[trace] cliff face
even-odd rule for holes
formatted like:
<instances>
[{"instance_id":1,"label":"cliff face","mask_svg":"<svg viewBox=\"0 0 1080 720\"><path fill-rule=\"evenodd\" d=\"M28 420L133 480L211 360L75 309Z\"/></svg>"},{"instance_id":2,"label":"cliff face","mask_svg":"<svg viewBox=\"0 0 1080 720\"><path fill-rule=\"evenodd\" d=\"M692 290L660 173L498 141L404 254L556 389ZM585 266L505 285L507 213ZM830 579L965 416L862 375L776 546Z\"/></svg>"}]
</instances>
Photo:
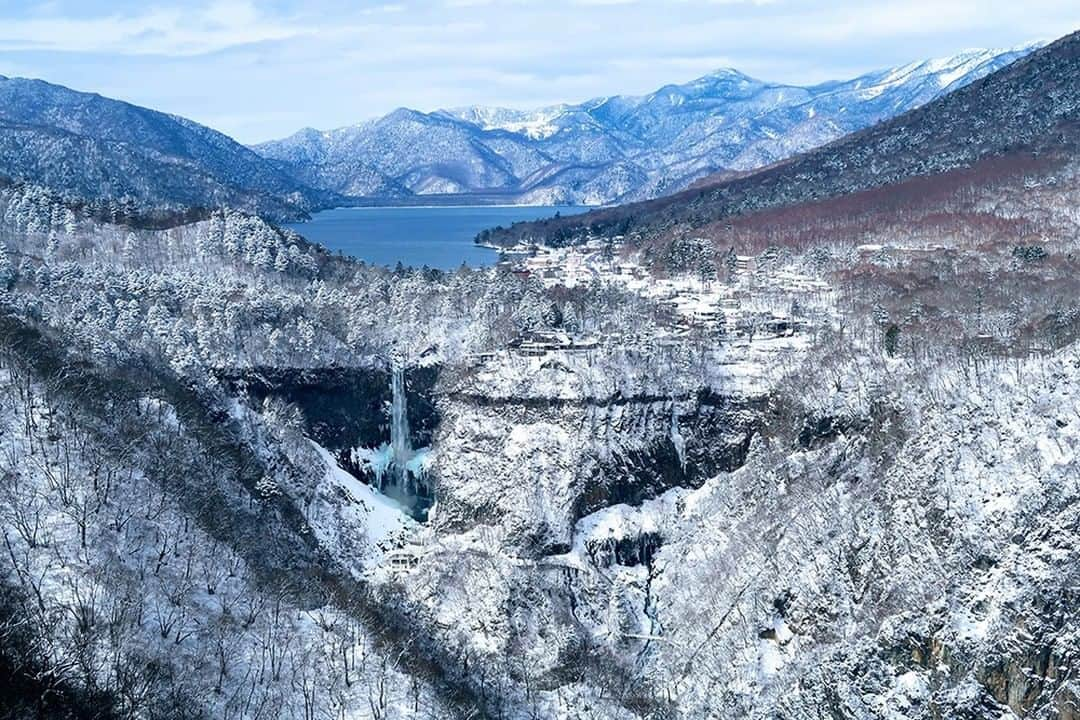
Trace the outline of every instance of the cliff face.
<instances>
[{"instance_id":1,"label":"cliff face","mask_svg":"<svg viewBox=\"0 0 1080 720\"><path fill-rule=\"evenodd\" d=\"M1003 365L983 375L981 389L958 388L933 397L913 392L908 380L896 379L901 390L875 389L865 403L839 410L829 423L778 407L792 388L779 388L771 403L702 396L675 401L644 397L604 403L444 397L436 444L439 503L434 525L437 540L404 596L432 626L457 656L515 658L510 673L522 684L591 693L565 678L587 667L612 694L604 713L633 717L663 710L665 696L678 698L676 717L939 718L1076 718L1076 685L1067 671L1077 660L1080 493L1080 400L1075 391L1080 365L1072 349L1047 360L1037 379ZM553 699L538 692L538 708Z\"/></svg>"},{"instance_id":2,"label":"cliff face","mask_svg":"<svg viewBox=\"0 0 1080 720\"><path fill-rule=\"evenodd\" d=\"M1074 405L1075 356L1053 362L1048 380L1029 383L997 372L982 392L952 396L942 403L909 402L898 417L872 413L866 427L800 453L761 446L742 470L709 483L682 516L683 531L666 529L667 542L658 553L653 587L671 643L664 646L661 667L680 667L680 641L701 649L697 660L726 678L725 702L754 718L763 699L750 700L746 687L793 717L810 716L819 702L839 717L984 717L993 706L1019 717L1070 717L1075 689L1057 668L1073 662L1077 618L1075 588L1077 507L1075 416L1065 417ZM694 637L695 600L683 587L720 587L719 607L734 607L747 621L700 618L715 629L712 649ZM1065 574L1047 570L1069 557ZM688 678L705 672L701 667L682 667Z\"/></svg>"},{"instance_id":3,"label":"cliff face","mask_svg":"<svg viewBox=\"0 0 1080 720\"><path fill-rule=\"evenodd\" d=\"M618 503L637 505L674 487L695 488L718 472L735 470L744 462L753 434L758 430L766 401L760 397L722 396L706 390L670 398L652 395L572 398L535 395L513 397L446 391L438 386L438 367L412 367L404 372L406 431L410 448L433 454L424 468L424 478L438 502L438 527L464 529L487 521L513 530L522 551L536 555L564 552L571 546L573 524L586 515ZM313 370L266 368L220 372L228 388L252 407L268 409L276 402L295 407L305 435L330 452L339 466L369 485L378 488L380 468L372 453L387 452L393 442L392 419L393 387L391 371L384 367Z\"/></svg>"},{"instance_id":4,"label":"cliff face","mask_svg":"<svg viewBox=\"0 0 1080 720\"><path fill-rule=\"evenodd\" d=\"M719 471L730 471L742 465L752 435L760 423L758 400L741 397L724 398L705 393L676 399L649 396L581 399L505 398L494 399L471 395L452 395L440 400L443 420L435 436L436 458L433 471L439 490L439 524L459 528L490 522L512 530L524 551L539 555L563 552L570 547L573 524L586 514L620 503L638 504L673 487L695 487Z\"/></svg>"},{"instance_id":5,"label":"cliff face","mask_svg":"<svg viewBox=\"0 0 1080 720\"><path fill-rule=\"evenodd\" d=\"M275 402L293 406L298 410L305 434L333 454L342 467L368 481L370 469L362 466L356 460L355 451L366 448L376 448L391 443L391 426L389 409L393 401L392 372L387 366L375 365L368 367L334 368L285 368L267 367L244 369L221 370L217 374L231 393L244 398L245 402L256 407ZM435 405L434 387L439 373L438 366L409 368L405 374L407 421L412 447L429 447L439 422L439 412Z\"/></svg>"}]
</instances>

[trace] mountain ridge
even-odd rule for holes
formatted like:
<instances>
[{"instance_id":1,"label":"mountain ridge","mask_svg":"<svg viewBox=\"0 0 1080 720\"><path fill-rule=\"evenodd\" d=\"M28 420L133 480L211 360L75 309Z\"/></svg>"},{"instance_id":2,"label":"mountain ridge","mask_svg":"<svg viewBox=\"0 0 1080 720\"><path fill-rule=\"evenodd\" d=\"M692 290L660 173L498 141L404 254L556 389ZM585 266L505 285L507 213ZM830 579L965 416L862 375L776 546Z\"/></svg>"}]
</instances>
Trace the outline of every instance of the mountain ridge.
<instances>
[{"instance_id":1,"label":"mountain ridge","mask_svg":"<svg viewBox=\"0 0 1080 720\"><path fill-rule=\"evenodd\" d=\"M571 242L590 236L612 237L622 235L648 239L672 236L676 232L693 232L720 221L890 186L913 178L938 176L962 168L969 168L984 159L1013 155L1022 150L1047 154L1065 150L1078 141L1075 135L1055 130L1057 121L1075 124L1077 87L1067 72L1076 70L1080 53L1080 33L1073 33L997 72L977 80L926 105L743 176L700 181L693 189L653 200L593 212L570 219L520 225L513 230L491 233L488 242L548 241Z\"/></svg>"},{"instance_id":2,"label":"mountain ridge","mask_svg":"<svg viewBox=\"0 0 1080 720\"><path fill-rule=\"evenodd\" d=\"M496 193L522 203L610 204L655 197L685 188L698 179L715 172L752 170L815 147L924 103L1020 58L1040 44L1032 43L1005 50L967 50L944 59L922 60L841 80L803 86L762 81L727 67L682 84L668 84L646 95L596 97L577 104L555 104L531 110L489 106L470 106L423 112L402 107L382 117L329 131L303 129L291 137L252 146L306 183L354 197L401 197L409 195ZM421 134L425 143L413 142Z\"/></svg>"},{"instance_id":3,"label":"mountain ridge","mask_svg":"<svg viewBox=\"0 0 1080 720\"><path fill-rule=\"evenodd\" d=\"M215 207L227 205L259 213L277 219L296 219L331 203L333 195L298 183L291 175L224 134L183 117L153 110L95 93L82 92L38 79L1 77L0 88L0 174L18 180L33 182L90 201L129 201L147 208Z\"/></svg>"}]
</instances>

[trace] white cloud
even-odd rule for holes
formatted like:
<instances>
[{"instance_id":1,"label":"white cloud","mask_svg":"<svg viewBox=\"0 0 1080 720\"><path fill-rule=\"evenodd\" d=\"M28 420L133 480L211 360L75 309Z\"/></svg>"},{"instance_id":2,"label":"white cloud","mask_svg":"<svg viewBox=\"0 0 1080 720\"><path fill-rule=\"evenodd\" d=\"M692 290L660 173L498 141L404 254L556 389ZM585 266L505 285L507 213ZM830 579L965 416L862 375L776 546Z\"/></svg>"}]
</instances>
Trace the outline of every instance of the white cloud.
<instances>
[{"instance_id":1,"label":"white cloud","mask_svg":"<svg viewBox=\"0 0 1080 720\"><path fill-rule=\"evenodd\" d=\"M253 43L285 40L315 31L285 18L272 20L264 17L250 0L221 0L194 11L178 8L156 9L133 15L116 13L96 17L74 18L59 16L0 19L0 49L8 51L43 51L109 53L124 55L171 55L186 56L204 54Z\"/></svg>"}]
</instances>

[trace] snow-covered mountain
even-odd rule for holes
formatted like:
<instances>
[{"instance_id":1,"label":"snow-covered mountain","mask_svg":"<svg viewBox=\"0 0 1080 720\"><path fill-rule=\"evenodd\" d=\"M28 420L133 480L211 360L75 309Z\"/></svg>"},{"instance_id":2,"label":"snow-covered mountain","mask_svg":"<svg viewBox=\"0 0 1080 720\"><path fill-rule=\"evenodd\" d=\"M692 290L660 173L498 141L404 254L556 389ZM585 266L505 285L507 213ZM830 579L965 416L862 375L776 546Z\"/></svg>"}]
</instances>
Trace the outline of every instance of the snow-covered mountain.
<instances>
[{"instance_id":1,"label":"snow-covered mountain","mask_svg":"<svg viewBox=\"0 0 1080 720\"><path fill-rule=\"evenodd\" d=\"M392 198L413 194L496 194L522 202L612 203L652 197L682 189L697 179L716 172L751 170L791 156L919 106L1006 65L1034 49L1033 45L1002 51L979 50L867 74L854 79L804 87L759 81L732 69L722 69L683 85L668 85L646 96L613 96L571 105L556 105L529 111L495 107L469 107L426 113L402 108L380 119L327 132L306 129L286 139L261 144L254 148L306 183L350 196Z\"/></svg>"},{"instance_id":2,"label":"snow-covered mountain","mask_svg":"<svg viewBox=\"0 0 1080 720\"><path fill-rule=\"evenodd\" d=\"M1007 168L1019 168L1035 159L1069 154L1080 140L1075 133L1077 106L1076 56L1077 38L1073 35L1022 59L994 73L911 111L810 151L753 172L732 176L723 172L701 180L691 189L661 198L597 210L573 217L526 223L490 234L486 240L504 243L529 242L574 243L598 236L629 236L641 241L663 243L683 233L712 238L726 237L734 223L768 211L777 211L827 199L848 198L854 208L863 200L876 202L893 212L889 193L866 194L922 178L926 187L963 181L965 172L996 174ZM919 71L909 69L882 74L878 83L846 89L832 98L853 94L873 97L872 102L881 102L881 87L902 88ZM957 75L951 70L935 82L942 83ZM848 106L844 99L830 99L839 108ZM939 62L925 67L942 68Z\"/></svg>"},{"instance_id":3,"label":"snow-covered mountain","mask_svg":"<svg viewBox=\"0 0 1080 720\"><path fill-rule=\"evenodd\" d=\"M248 209L274 218L295 218L327 203L327 193L303 185L257 154L223 134L186 119L41 81L0 76L0 174L14 180L31 182L83 200L127 200L145 208L166 209L229 206Z\"/></svg>"}]
</instances>

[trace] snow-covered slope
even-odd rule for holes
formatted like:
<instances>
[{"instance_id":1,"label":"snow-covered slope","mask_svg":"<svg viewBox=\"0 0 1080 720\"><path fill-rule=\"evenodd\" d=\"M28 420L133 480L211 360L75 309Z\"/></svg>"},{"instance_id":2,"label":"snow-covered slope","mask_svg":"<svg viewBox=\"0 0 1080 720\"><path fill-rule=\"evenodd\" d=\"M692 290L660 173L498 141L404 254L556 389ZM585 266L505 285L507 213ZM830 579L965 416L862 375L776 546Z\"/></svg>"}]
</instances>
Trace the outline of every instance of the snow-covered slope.
<instances>
[{"instance_id":1,"label":"snow-covered slope","mask_svg":"<svg viewBox=\"0 0 1080 720\"><path fill-rule=\"evenodd\" d=\"M685 716L770 717L855 717L904 719L930 717L1072 717L1076 686L1052 668L1075 662L1078 624L1076 586L1080 564L1080 456L1080 406L1076 391L1080 362L1075 347L1046 361L1048 373L1037 380L1005 369L989 374L977 391L968 385L927 404L896 396L885 399L904 420L794 454L760 445L752 451L750 464L734 473L719 475L695 491L676 490L640 507L618 506L587 517L578 524L572 560L578 567L607 567L627 631L616 644L694 698L682 707ZM878 465L872 444L898 442L895 459L887 469ZM624 549L659 545L645 564ZM610 633L610 617L596 631Z\"/></svg>"},{"instance_id":2,"label":"snow-covered slope","mask_svg":"<svg viewBox=\"0 0 1080 720\"><path fill-rule=\"evenodd\" d=\"M657 244L614 237L530 250L507 266L445 273L373 267L331 254L243 212L224 211L168 229L86 216L76 204L36 186L0 182L0 666L20 687L0 682L0 715L66 716L31 705L46 684L55 701L129 717L566 719L1077 720L1080 617L1080 272L1078 35L1066 38L974 86L766 174L764 181L714 198L744 209L777 203L773 211L729 217ZM806 201L877 180L878 191Z\"/></svg>"},{"instance_id":3,"label":"snow-covered slope","mask_svg":"<svg viewBox=\"0 0 1080 720\"><path fill-rule=\"evenodd\" d=\"M996 185L968 187L960 195L981 214L967 234L905 214L930 243L890 226L760 251L719 255L707 240L689 238L652 274L645 253L599 243L522 257L518 271L392 272L330 256L252 218L228 212L180 229L146 230L77 219L66 229L64 204L35 187L1 187L0 342L0 389L0 508L14 552L0 553L9 617L30 618L30 656L75 687L118 686L147 667L169 669L133 706L160 708L165 696L215 715L245 716L247 697L263 698L278 714L434 718L808 718L812 720L1074 720L1077 613L1078 280L1075 205L1052 200L1075 189L1075 164L1025 173L1007 195ZM380 491L385 464L367 474L351 450L381 448L403 431L413 449L432 445L425 469L437 497L426 521L411 521ZM512 341L546 327L549 341L574 336L578 346L540 351ZM66 665L88 646L117 663ZM1041 233L1020 246L1010 218ZM56 339L53 353L26 340L33 331ZM407 372L387 372L402 357L414 358ZM86 631L87 605L103 612Z\"/></svg>"},{"instance_id":4,"label":"snow-covered slope","mask_svg":"<svg viewBox=\"0 0 1080 720\"><path fill-rule=\"evenodd\" d=\"M854 209L861 200L896 210L901 197L868 192L925 177L919 191L902 197L914 202L932 199L935 185L945 186L964 174L992 176L1008 171L1020 173L1027 163L1068 161L1080 140L1076 123L1080 108L1077 70L1080 66L1080 35L1073 33L989 75L912 110L820 147L755 171L738 174L720 173L704 179L688 190L665 197L600 210L568 218L526 223L490 234L489 241L512 243L526 239L561 243L579 241L594 236L633 236L642 240L662 242L682 233L716 238L731 226L733 219L767 211L779 211L810 202L847 197ZM872 84L829 90L824 97L843 111L851 94L870 96L869 103L880 104L895 91L930 92L944 83L955 84L959 67L987 68L976 56L956 66L933 62L882 74ZM927 77L920 72L941 70L940 76ZM877 93L882 85L889 91Z\"/></svg>"},{"instance_id":5,"label":"snow-covered slope","mask_svg":"<svg viewBox=\"0 0 1080 720\"><path fill-rule=\"evenodd\" d=\"M416 530L416 524L397 503L359 480L341 466L328 450L313 443L318 459L325 468L325 478L316 491L320 497L311 519L312 528L326 546L335 549L344 561L349 560L360 572L379 566L388 551L403 546Z\"/></svg>"},{"instance_id":6,"label":"snow-covered slope","mask_svg":"<svg viewBox=\"0 0 1080 720\"><path fill-rule=\"evenodd\" d=\"M186 119L41 81L0 77L0 176L35 183L83 200L128 201L146 208L212 208L226 205L280 218L298 217L327 203L329 195L303 184L262 157L224 135Z\"/></svg>"},{"instance_id":7,"label":"snow-covered slope","mask_svg":"<svg viewBox=\"0 0 1080 720\"><path fill-rule=\"evenodd\" d=\"M292 137L256 146L257 152L279 161L304 182L351 196L394 198L406 193L495 194L526 202L562 202L602 204L650 197L681 189L696 179L714 172L750 170L796 154L921 105L1004 66L1033 49L1029 46L1005 51L970 51L949 58L919 62L850 79L805 88L759 81L728 68L685 84L666 86L646 96L612 96L574 105L556 105L531 111L492 107L470 107L426 113L402 109L375 121L327 132L303 130Z\"/></svg>"}]
</instances>

